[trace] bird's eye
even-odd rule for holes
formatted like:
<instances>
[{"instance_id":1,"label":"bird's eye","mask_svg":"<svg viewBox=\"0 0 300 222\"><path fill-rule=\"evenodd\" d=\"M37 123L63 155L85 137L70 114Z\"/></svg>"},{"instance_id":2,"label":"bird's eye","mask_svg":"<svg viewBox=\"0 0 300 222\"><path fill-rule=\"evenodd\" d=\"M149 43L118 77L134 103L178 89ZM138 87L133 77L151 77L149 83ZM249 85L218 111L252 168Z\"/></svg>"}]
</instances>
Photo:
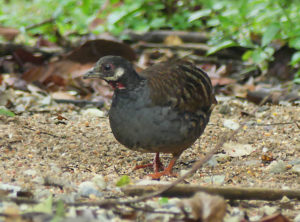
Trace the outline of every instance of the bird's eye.
<instances>
[{"instance_id":1,"label":"bird's eye","mask_svg":"<svg viewBox=\"0 0 300 222\"><path fill-rule=\"evenodd\" d=\"M104 71L110 71L112 69L112 65L110 64L104 64L102 68L103 68Z\"/></svg>"}]
</instances>

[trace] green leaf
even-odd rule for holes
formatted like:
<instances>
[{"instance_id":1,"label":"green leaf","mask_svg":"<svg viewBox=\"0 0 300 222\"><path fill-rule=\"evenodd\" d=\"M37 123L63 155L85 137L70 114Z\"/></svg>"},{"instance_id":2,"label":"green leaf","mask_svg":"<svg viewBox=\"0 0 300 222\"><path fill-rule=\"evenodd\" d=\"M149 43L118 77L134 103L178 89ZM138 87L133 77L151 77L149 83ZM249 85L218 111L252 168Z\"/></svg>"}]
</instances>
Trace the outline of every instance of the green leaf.
<instances>
[{"instance_id":1,"label":"green leaf","mask_svg":"<svg viewBox=\"0 0 300 222\"><path fill-rule=\"evenodd\" d=\"M123 175L118 181L116 184L116 186L120 187L126 185L130 183L130 179L128 175Z\"/></svg>"},{"instance_id":2,"label":"green leaf","mask_svg":"<svg viewBox=\"0 0 300 222\"><path fill-rule=\"evenodd\" d=\"M207 55L210 55L222 49L228 48L231 47L236 46L236 43L231 40L226 40L212 47L208 50Z\"/></svg>"},{"instance_id":3,"label":"green leaf","mask_svg":"<svg viewBox=\"0 0 300 222\"><path fill-rule=\"evenodd\" d=\"M295 53L294 53L291 59L290 65L295 66L300 63L300 51L299 51Z\"/></svg>"},{"instance_id":4,"label":"green leaf","mask_svg":"<svg viewBox=\"0 0 300 222\"><path fill-rule=\"evenodd\" d=\"M64 202L61 200L60 199L57 203L56 208L56 216L63 217L65 216L65 209Z\"/></svg>"},{"instance_id":5,"label":"green leaf","mask_svg":"<svg viewBox=\"0 0 300 222\"><path fill-rule=\"evenodd\" d=\"M275 37L280 30L280 26L279 23L271 23L273 24L269 25L263 35L262 40L262 46L265 46L269 44Z\"/></svg>"},{"instance_id":6,"label":"green leaf","mask_svg":"<svg viewBox=\"0 0 300 222\"><path fill-rule=\"evenodd\" d=\"M300 70L298 70L296 74L293 82L296 84L300 84Z\"/></svg>"},{"instance_id":7,"label":"green leaf","mask_svg":"<svg viewBox=\"0 0 300 222\"><path fill-rule=\"evenodd\" d=\"M248 60L252 57L253 51L254 50L248 50L243 54L242 59L243 61L247 61Z\"/></svg>"},{"instance_id":8,"label":"green leaf","mask_svg":"<svg viewBox=\"0 0 300 222\"><path fill-rule=\"evenodd\" d=\"M296 37L296 38L290 40L289 42L289 46L296 49L300 50L300 37Z\"/></svg>"},{"instance_id":9,"label":"green leaf","mask_svg":"<svg viewBox=\"0 0 300 222\"><path fill-rule=\"evenodd\" d=\"M1 108L0 109L0 115L5 115L6 116L13 117L16 115L14 113L9 110Z\"/></svg>"},{"instance_id":10,"label":"green leaf","mask_svg":"<svg viewBox=\"0 0 300 222\"><path fill-rule=\"evenodd\" d=\"M189 16L188 22L192 22L200 18L207 16L211 13L211 9L205 9L191 13L190 18Z\"/></svg>"},{"instance_id":11,"label":"green leaf","mask_svg":"<svg viewBox=\"0 0 300 222\"><path fill-rule=\"evenodd\" d=\"M254 62L254 63L259 64L266 60L267 60L268 56L261 48L257 48L259 49L255 49L252 54L252 58Z\"/></svg>"},{"instance_id":12,"label":"green leaf","mask_svg":"<svg viewBox=\"0 0 300 222\"><path fill-rule=\"evenodd\" d=\"M38 212L43 213L50 214L52 213L52 209L53 199L51 194L47 199L40 203L34 206L26 212Z\"/></svg>"},{"instance_id":13,"label":"green leaf","mask_svg":"<svg viewBox=\"0 0 300 222\"><path fill-rule=\"evenodd\" d=\"M159 204L162 205L168 204L168 198L166 197L161 197L159 200Z\"/></svg>"}]
</instances>

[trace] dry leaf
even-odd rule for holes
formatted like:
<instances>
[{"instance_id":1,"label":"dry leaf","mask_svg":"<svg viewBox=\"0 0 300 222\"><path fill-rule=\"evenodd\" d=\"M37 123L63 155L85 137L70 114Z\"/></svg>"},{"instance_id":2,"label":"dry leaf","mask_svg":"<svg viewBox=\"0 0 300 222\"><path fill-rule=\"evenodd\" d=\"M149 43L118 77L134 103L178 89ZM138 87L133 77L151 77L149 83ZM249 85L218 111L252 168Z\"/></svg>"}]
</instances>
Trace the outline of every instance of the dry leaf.
<instances>
[{"instance_id":1,"label":"dry leaf","mask_svg":"<svg viewBox=\"0 0 300 222\"><path fill-rule=\"evenodd\" d=\"M207 222L222 222L224 217L226 213L226 203L224 199L222 197L218 196L210 195L203 192L197 192L193 197L185 199L182 201L178 203L179 207L185 212L184 208L187 207L191 208L193 218L198 221Z\"/></svg>"}]
</instances>

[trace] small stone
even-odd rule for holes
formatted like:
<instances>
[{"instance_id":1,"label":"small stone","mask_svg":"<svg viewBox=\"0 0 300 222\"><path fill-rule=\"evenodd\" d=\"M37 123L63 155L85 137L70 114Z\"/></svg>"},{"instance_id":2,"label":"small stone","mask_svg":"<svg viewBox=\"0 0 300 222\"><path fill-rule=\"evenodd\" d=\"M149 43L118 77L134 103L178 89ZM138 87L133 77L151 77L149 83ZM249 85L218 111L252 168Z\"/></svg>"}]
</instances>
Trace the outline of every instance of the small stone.
<instances>
[{"instance_id":1,"label":"small stone","mask_svg":"<svg viewBox=\"0 0 300 222\"><path fill-rule=\"evenodd\" d=\"M267 170L271 173L281 173L285 172L287 168L285 163L283 162L285 161L280 160L278 161L274 161L265 169Z\"/></svg>"},{"instance_id":2,"label":"small stone","mask_svg":"<svg viewBox=\"0 0 300 222\"><path fill-rule=\"evenodd\" d=\"M34 178L33 177L32 182L33 182L37 184L44 184L44 182L45 182L43 177L38 176Z\"/></svg>"},{"instance_id":3,"label":"small stone","mask_svg":"<svg viewBox=\"0 0 300 222\"><path fill-rule=\"evenodd\" d=\"M11 197L16 197L17 192L21 190L21 187L13 185L8 184L0 183L0 189L3 190L9 190L11 191L8 196Z\"/></svg>"},{"instance_id":4,"label":"small stone","mask_svg":"<svg viewBox=\"0 0 300 222\"><path fill-rule=\"evenodd\" d=\"M274 206L270 207L272 206L263 206L262 210L264 210L262 211L268 215L271 215L275 213L277 211L277 207L272 207Z\"/></svg>"},{"instance_id":5,"label":"small stone","mask_svg":"<svg viewBox=\"0 0 300 222\"><path fill-rule=\"evenodd\" d=\"M239 127L240 126L238 122L237 124L235 121L229 119L225 119L223 123L224 127L228 128L232 130L237 130Z\"/></svg>"},{"instance_id":6,"label":"small stone","mask_svg":"<svg viewBox=\"0 0 300 222\"><path fill-rule=\"evenodd\" d=\"M247 166L252 166L259 165L261 161L257 160L247 160L249 161L244 161L243 164Z\"/></svg>"},{"instance_id":7,"label":"small stone","mask_svg":"<svg viewBox=\"0 0 300 222\"><path fill-rule=\"evenodd\" d=\"M249 144L241 144L230 142L224 144L223 148L226 154L227 154L232 157L238 157L250 155L254 150L254 148Z\"/></svg>"},{"instance_id":8,"label":"small stone","mask_svg":"<svg viewBox=\"0 0 300 222\"><path fill-rule=\"evenodd\" d=\"M103 190L107 187L107 183L105 181L103 176L101 175L96 175L92 180L92 181L99 189Z\"/></svg>"},{"instance_id":9,"label":"small stone","mask_svg":"<svg viewBox=\"0 0 300 222\"><path fill-rule=\"evenodd\" d=\"M295 159L288 162L288 163L292 165L298 165L299 164L300 166L300 159Z\"/></svg>"},{"instance_id":10,"label":"small stone","mask_svg":"<svg viewBox=\"0 0 300 222\"><path fill-rule=\"evenodd\" d=\"M226 115L226 114L230 114L231 110L231 107L229 105L225 104L223 106L222 104L219 110L220 113Z\"/></svg>"},{"instance_id":11,"label":"small stone","mask_svg":"<svg viewBox=\"0 0 300 222\"><path fill-rule=\"evenodd\" d=\"M81 113L82 115L87 116L102 117L106 116L104 115L106 114L102 111L96 108L88 108L90 109L83 110Z\"/></svg>"},{"instance_id":12,"label":"small stone","mask_svg":"<svg viewBox=\"0 0 300 222\"><path fill-rule=\"evenodd\" d=\"M294 172L300 174L300 164L296 164L298 165L294 165L291 170L293 171L291 172Z\"/></svg>"},{"instance_id":13,"label":"small stone","mask_svg":"<svg viewBox=\"0 0 300 222\"><path fill-rule=\"evenodd\" d=\"M213 156L212 157L212 158L204 164L205 166L216 167L218 163L217 158L215 155Z\"/></svg>"},{"instance_id":14,"label":"small stone","mask_svg":"<svg viewBox=\"0 0 300 222\"><path fill-rule=\"evenodd\" d=\"M88 197L92 194L98 197L100 197L104 195L99 191L98 190L96 186L93 182L89 181L84 181L86 182L82 182L79 186L79 190L78 191L81 196Z\"/></svg>"},{"instance_id":15,"label":"small stone","mask_svg":"<svg viewBox=\"0 0 300 222\"><path fill-rule=\"evenodd\" d=\"M295 217L294 221L296 222L300 222L300 214L299 214Z\"/></svg>"},{"instance_id":16,"label":"small stone","mask_svg":"<svg viewBox=\"0 0 300 222\"><path fill-rule=\"evenodd\" d=\"M268 148L267 147L263 147L262 151L263 153L267 153L268 152Z\"/></svg>"},{"instance_id":17,"label":"small stone","mask_svg":"<svg viewBox=\"0 0 300 222\"><path fill-rule=\"evenodd\" d=\"M30 176L35 176L37 173L37 171L33 169L29 169L25 171L24 170L24 174Z\"/></svg>"},{"instance_id":18,"label":"small stone","mask_svg":"<svg viewBox=\"0 0 300 222\"><path fill-rule=\"evenodd\" d=\"M289 203L291 200L287 197L285 196L284 195L280 201L282 203Z\"/></svg>"},{"instance_id":19,"label":"small stone","mask_svg":"<svg viewBox=\"0 0 300 222\"><path fill-rule=\"evenodd\" d=\"M215 185L219 185L223 184L225 179L225 175L215 175L213 176L209 176L203 177L203 179L206 183L210 183Z\"/></svg>"},{"instance_id":20,"label":"small stone","mask_svg":"<svg viewBox=\"0 0 300 222\"><path fill-rule=\"evenodd\" d=\"M189 173L189 170L180 170L180 174L179 172L180 176L181 176L185 175L188 171Z\"/></svg>"}]
</instances>

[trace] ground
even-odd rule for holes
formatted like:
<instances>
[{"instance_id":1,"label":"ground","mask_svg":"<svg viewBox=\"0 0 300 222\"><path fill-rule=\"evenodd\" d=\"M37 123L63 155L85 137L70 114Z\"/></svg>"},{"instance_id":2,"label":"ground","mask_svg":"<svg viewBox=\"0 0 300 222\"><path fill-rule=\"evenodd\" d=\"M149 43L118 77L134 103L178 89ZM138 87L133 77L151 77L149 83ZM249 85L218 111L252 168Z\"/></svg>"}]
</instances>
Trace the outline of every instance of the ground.
<instances>
[{"instance_id":1,"label":"ground","mask_svg":"<svg viewBox=\"0 0 300 222\"><path fill-rule=\"evenodd\" d=\"M48 109L26 111L14 117L0 116L0 156L1 160L0 171L1 175L0 184L14 185L24 191L30 191L36 200L42 200L51 194L56 198L71 202L77 201L85 195L80 195L80 185L85 181L92 181L96 175L102 175L105 184L103 190L99 194L91 195L87 199L118 198L125 195L115 186L122 175L128 175L132 184L148 181L147 174L151 173L152 169L145 169L133 170L135 165L152 162L153 154L144 154L126 149L116 141L111 132L107 116L107 109L103 109L103 116L88 115L83 108L79 108L72 105L55 105ZM278 188L300 190L299 166L300 162L300 139L299 134L300 108L289 104L279 105L266 105L259 107L249 102L228 97L219 97L219 103L213 112L209 123L204 133L199 140L182 154L174 169L175 172L182 173L191 168L194 162L202 157L213 148L220 138L230 133L236 124L247 123L243 128L213 159L185 182L192 184L197 184L209 186L215 184L225 186ZM265 214L279 212L293 220L300 212L300 201L288 200L289 205L281 202L253 201L238 201L228 205L227 217L231 218L235 211L246 212L251 220L258 219ZM162 154L162 163L167 164L170 159L169 154ZM173 181L177 178L163 177L160 181ZM267 205L271 208L271 212L264 211L263 205ZM136 215L136 220L146 217L145 215ZM232 125L224 124L225 120L229 121ZM239 154L240 147L245 154ZM255 109L257 109L254 115L249 117ZM7 202L1 208L9 206ZM117 219L118 215L113 214Z\"/></svg>"}]
</instances>

